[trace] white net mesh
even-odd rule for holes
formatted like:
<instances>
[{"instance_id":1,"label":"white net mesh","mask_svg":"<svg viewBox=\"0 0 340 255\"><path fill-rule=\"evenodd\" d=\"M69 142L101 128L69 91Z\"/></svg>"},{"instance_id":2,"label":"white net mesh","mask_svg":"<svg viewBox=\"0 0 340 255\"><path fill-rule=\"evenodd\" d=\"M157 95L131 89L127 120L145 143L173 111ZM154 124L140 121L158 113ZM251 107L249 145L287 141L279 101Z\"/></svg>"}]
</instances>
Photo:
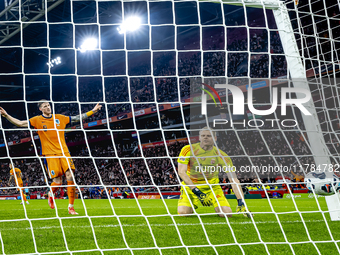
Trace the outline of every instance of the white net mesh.
<instances>
[{"instance_id":1,"label":"white net mesh","mask_svg":"<svg viewBox=\"0 0 340 255\"><path fill-rule=\"evenodd\" d=\"M51 187L51 180L44 168L45 158L41 156L39 138L34 128L16 127L5 118L1 118L0 146L1 176L0 199L10 201L0 201L0 240L3 254L219 254L289 253L303 254L308 250L316 254L339 253L338 222L331 221L325 198L308 192L303 179L304 174L322 167L337 173L339 166L339 99L337 81L339 70L339 1L276 1L272 0L232 1L4 1L0 15L0 95L1 105L11 116L25 121L41 113L36 105L42 99L50 100L53 113L74 116L88 112L99 102L102 106L101 111L78 123L72 122L65 130L66 142L76 168L74 175L76 190L75 210L80 214L70 217L67 213L68 195L66 179L55 197L55 210L50 209L45 199ZM237 188L244 191L246 206L255 216L249 219L234 211L237 204L227 173L220 173L218 181L234 212L233 218L217 217L214 209L199 207L190 218L177 215L177 202L180 197L181 180L177 172L179 154L184 145L198 143L200 129L206 126L214 127L217 134L216 146L230 156L241 184ZM296 105L282 106L283 89L308 88L312 98L305 106L313 115L306 117ZM233 114L239 101L224 89L218 89L216 84L234 85L244 93L245 110L242 115ZM9 186L9 163L20 169L25 193L31 203L27 205L17 189L18 175ZM275 88L278 92L278 108L269 115L252 113L251 106L260 111L271 109ZM208 98L206 115L202 115L202 95ZM289 98L299 98L298 93L289 93ZM14 200L19 196L23 206ZM247 93L252 88L252 97Z\"/></svg>"}]
</instances>

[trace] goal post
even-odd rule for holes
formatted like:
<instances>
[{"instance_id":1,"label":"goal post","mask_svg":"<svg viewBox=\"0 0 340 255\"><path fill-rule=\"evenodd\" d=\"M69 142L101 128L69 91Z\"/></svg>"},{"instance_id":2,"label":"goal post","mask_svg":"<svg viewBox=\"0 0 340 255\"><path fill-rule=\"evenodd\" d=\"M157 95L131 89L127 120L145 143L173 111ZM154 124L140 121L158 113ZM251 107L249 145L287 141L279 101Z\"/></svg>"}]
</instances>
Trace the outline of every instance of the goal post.
<instances>
[{"instance_id":1,"label":"goal post","mask_svg":"<svg viewBox=\"0 0 340 255\"><path fill-rule=\"evenodd\" d=\"M281 39L283 43L284 52L286 53L288 66L293 84L294 87L310 90L306 74L306 70L303 66L300 54L299 53L293 30L286 6L282 4L281 8L273 10L274 15ZM308 138L316 165L322 166L323 164L331 165L330 156L325 141L314 104L311 100L304 105L311 114L311 116L302 115L303 120ZM332 221L340 221L340 203L339 194L336 193L325 198ZM331 171L326 171L326 177L332 177L334 173Z\"/></svg>"},{"instance_id":2,"label":"goal post","mask_svg":"<svg viewBox=\"0 0 340 255\"><path fill-rule=\"evenodd\" d=\"M221 0L225 3L238 5L242 5L248 7L272 9L285 55L289 72L289 79L288 79L295 88L301 88L310 91L305 67L303 66L302 57L300 54L286 4L284 2L277 0L243 0L239 1L233 0ZM305 132L315 161L316 166L331 165L330 154L325 142L317 113L313 101L310 100L303 104L311 115L309 116L302 114L302 117L305 128ZM340 220L340 202L338 193L330 196L326 197L327 206L332 220ZM332 177L334 172L326 171L326 176ZM297 98L301 98L303 96L299 93L295 93ZM315 79L318 79L322 81L321 77ZM296 9L298 4L295 2ZM303 44L302 39L300 44Z\"/></svg>"},{"instance_id":3,"label":"goal post","mask_svg":"<svg viewBox=\"0 0 340 255\"><path fill-rule=\"evenodd\" d=\"M285 3L279 0L242 0L238 1L234 0L221 0L224 3L247 7L261 8L272 9L276 23L286 58L291 81L294 87L309 90L308 82L305 69L302 62L302 58L299 51L289 16L287 7ZM330 164L329 156L320 125L314 104L310 99L308 102L303 104L311 115L311 116L302 115L306 130L307 135L312 149L316 164L320 165L325 164ZM297 93L296 96L301 98L301 94Z\"/></svg>"},{"instance_id":4,"label":"goal post","mask_svg":"<svg viewBox=\"0 0 340 255\"><path fill-rule=\"evenodd\" d=\"M310 91L305 69L297 46L294 33L286 6L282 4L278 9L273 10L274 15L286 57L289 71L293 86L297 88L302 88ZM318 118L313 101L309 100L304 106L310 112L311 116L302 115L303 120L308 138L316 164L319 165L331 163ZM295 95L299 98L300 94Z\"/></svg>"}]
</instances>

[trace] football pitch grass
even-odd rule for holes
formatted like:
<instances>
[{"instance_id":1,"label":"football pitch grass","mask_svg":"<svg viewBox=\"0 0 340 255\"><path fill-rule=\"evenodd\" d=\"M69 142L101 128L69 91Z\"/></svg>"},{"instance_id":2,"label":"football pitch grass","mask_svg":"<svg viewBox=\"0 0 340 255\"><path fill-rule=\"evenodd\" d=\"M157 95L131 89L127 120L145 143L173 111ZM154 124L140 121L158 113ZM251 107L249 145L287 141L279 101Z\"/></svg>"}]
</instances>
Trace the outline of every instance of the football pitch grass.
<instances>
[{"instance_id":1,"label":"football pitch grass","mask_svg":"<svg viewBox=\"0 0 340 255\"><path fill-rule=\"evenodd\" d=\"M138 200L142 214L135 200L131 199L123 200L111 200L114 212L108 200L84 200L86 211L81 200L76 200L75 207L80 217L73 217L67 213L68 200L57 200L57 211L49 208L46 200L30 200L30 205L26 205L26 214L20 201L6 200L0 202L0 216L1 254L32 254L48 252L52 254L69 254L73 251L77 254L132 254L128 247L132 249L133 254L210 254L271 254L293 254L291 247L296 254L338 254L335 241L340 240L340 222L331 222L328 213L314 212L319 210L315 198L295 198L297 209L291 199L284 199L270 200L271 204L265 199L250 199L246 201L249 208L254 214L255 228L251 219L246 218L242 215L234 215L229 220L213 215L183 217L177 216L177 200L173 199L164 200L171 215L169 215L162 200ZM214 213L213 208L206 208L200 207L196 213ZM325 198L318 198L319 203L322 210L327 210ZM234 212L236 206L236 200L228 200ZM62 225L66 240L66 247L61 226ZM150 232L150 227L155 238L155 241ZM34 245L33 234L36 245L36 251ZM309 241L316 241L315 245ZM278 212L276 216L272 211ZM102 249L102 253L98 249Z\"/></svg>"}]
</instances>

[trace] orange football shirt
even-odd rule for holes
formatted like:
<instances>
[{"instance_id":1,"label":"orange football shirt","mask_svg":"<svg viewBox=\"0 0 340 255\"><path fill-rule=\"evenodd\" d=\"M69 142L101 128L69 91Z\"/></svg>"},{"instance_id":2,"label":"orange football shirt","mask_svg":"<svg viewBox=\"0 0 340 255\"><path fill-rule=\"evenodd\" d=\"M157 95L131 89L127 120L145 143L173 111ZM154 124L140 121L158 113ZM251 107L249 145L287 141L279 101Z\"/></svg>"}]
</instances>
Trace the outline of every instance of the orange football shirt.
<instances>
[{"instance_id":1,"label":"orange football shirt","mask_svg":"<svg viewBox=\"0 0 340 255\"><path fill-rule=\"evenodd\" d=\"M18 183L22 183L21 174L21 170L19 168L15 168L15 172L16 176L15 180L16 184ZM14 176L13 169L10 170L10 175L13 176Z\"/></svg>"},{"instance_id":2,"label":"orange football shirt","mask_svg":"<svg viewBox=\"0 0 340 255\"><path fill-rule=\"evenodd\" d=\"M61 154L69 152L65 139L65 134L64 130L67 124L69 124L71 120L71 117L59 114L52 114L52 117L46 117L42 115L36 116L30 119L29 118L30 126L40 130L37 131L41 142L42 151L41 154L45 156L48 155L54 155ZM59 134L60 142L58 136L58 132Z\"/></svg>"}]
</instances>

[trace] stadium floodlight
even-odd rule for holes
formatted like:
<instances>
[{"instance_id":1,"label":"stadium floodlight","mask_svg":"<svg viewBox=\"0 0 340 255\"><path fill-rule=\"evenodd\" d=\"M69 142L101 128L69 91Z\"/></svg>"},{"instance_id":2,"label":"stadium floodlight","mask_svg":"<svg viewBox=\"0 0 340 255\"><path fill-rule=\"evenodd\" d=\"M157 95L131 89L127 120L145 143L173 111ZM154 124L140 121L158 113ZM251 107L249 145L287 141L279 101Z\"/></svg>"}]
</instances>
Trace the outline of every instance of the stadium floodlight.
<instances>
[{"instance_id":1,"label":"stadium floodlight","mask_svg":"<svg viewBox=\"0 0 340 255\"><path fill-rule=\"evenodd\" d=\"M49 62L47 62L47 65L51 68L55 66L53 65L57 65L61 64L61 59L62 58L58 57L54 59L53 59Z\"/></svg>"},{"instance_id":2,"label":"stadium floodlight","mask_svg":"<svg viewBox=\"0 0 340 255\"><path fill-rule=\"evenodd\" d=\"M86 39L80 47L80 52L84 53L89 50L95 50L97 46L97 39L93 38L90 38Z\"/></svg>"},{"instance_id":3,"label":"stadium floodlight","mask_svg":"<svg viewBox=\"0 0 340 255\"><path fill-rule=\"evenodd\" d=\"M116 29L119 31L120 35L121 34L128 32L132 32L138 30L140 28L141 24L141 19L139 17L135 16L131 16L131 17L126 18L123 22L121 26Z\"/></svg>"}]
</instances>

